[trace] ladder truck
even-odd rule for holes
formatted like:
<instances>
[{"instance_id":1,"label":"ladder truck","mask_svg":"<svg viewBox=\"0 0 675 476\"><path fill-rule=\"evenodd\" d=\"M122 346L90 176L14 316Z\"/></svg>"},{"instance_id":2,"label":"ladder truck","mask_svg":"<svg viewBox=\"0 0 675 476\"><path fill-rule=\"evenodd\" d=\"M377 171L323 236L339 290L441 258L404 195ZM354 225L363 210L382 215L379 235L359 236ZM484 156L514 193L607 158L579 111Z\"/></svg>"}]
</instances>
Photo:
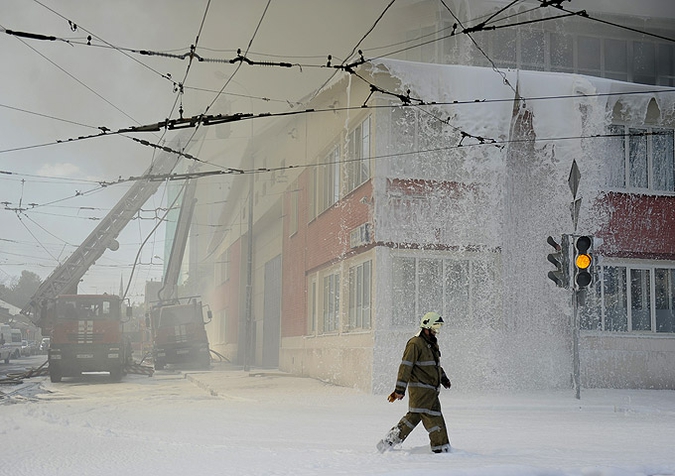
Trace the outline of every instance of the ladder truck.
<instances>
[{"instance_id":1,"label":"ladder truck","mask_svg":"<svg viewBox=\"0 0 675 476\"><path fill-rule=\"evenodd\" d=\"M207 311L208 321L204 321L202 303L198 295L185 298L178 298L178 282L189 234L190 227L195 206L196 180L190 179L184 184L182 201L171 250L165 271L162 287L158 292L157 301L151 310L149 319L151 325L153 346L152 355L155 370L162 370L167 364L188 366L206 369L210 368L210 351L205 324L211 321L211 311Z\"/></svg>"},{"instance_id":2,"label":"ladder truck","mask_svg":"<svg viewBox=\"0 0 675 476\"><path fill-rule=\"evenodd\" d=\"M142 178L134 183L121 199L75 251L45 279L22 312L41 328L43 335L52 337L48 352L49 374L52 382L60 382L63 377L74 377L86 372L109 372L112 380L119 380L133 364L131 343L123 333L122 297L112 295L77 295L78 284L87 271L102 255L107 248L115 252L119 247L117 236L151 196L158 190L162 181L150 176L169 175L180 161L180 155L164 150L145 172ZM185 132L170 143L172 150L181 150L181 142L186 145L188 136ZM126 320L131 317L128 313Z\"/></svg>"}]
</instances>

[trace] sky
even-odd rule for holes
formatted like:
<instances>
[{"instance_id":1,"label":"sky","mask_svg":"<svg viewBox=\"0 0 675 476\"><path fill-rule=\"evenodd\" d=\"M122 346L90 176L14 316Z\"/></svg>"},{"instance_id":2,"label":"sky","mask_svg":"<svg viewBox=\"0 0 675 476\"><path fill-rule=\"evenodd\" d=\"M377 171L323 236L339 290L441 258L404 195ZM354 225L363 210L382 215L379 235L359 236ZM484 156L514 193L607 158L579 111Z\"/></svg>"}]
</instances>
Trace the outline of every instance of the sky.
<instances>
[{"instance_id":1,"label":"sky","mask_svg":"<svg viewBox=\"0 0 675 476\"><path fill-rule=\"evenodd\" d=\"M100 132L100 126L113 130L179 118L181 106L184 118L200 114L276 112L290 110L307 94L324 84L335 70L317 67L265 68L218 62L202 62L133 53L142 50L183 55L195 44L199 55L208 59L228 60L236 57L238 49L255 59L290 62L318 66L325 65L329 53L336 59L348 55L359 39L344 35L342 25L349 21L356 31L366 32L390 1L378 0L365 3L354 0L309 2L301 0L211 1L149 0L143 1L5 0L0 7L0 63L0 203L0 282L8 284L26 268L44 278L70 255L130 186L129 182L101 187L101 183L139 175L152 163L157 151L120 135L71 140ZM167 188L163 185L119 236L120 251L107 253L91 268L80 285L80 293L118 292L122 279L132 301L141 300L145 280L162 278L164 242L163 226L140 248L166 207ZM250 124L213 128L199 148L199 158L209 162L217 151L233 156L219 159L222 165L240 166L237 151L243 149L254 127ZM172 139L176 132L135 134L153 143ZM56 41L43 41L10 34L6 30L55 37Z\"/></svg>"},{"instance_id":2,"label":"sky","mask_svg":"<svg viewBox=\"0 0 675 476\"><path fill-rule=\"evenodd\" d=\"M675 474L675 458L672 447L675 430L675 393L671 391L582 389L581 400L575 399L572 390L508 394L463 393L454 389L442 391L441 402L453 450L450 454L431 454L426 433L421 424L399 449L380 455L374 445L406 412L407 400L389 404L384 395L369 395L350 388L337 387L312 379L223 369L224 364L215 364L212 372L158 372L152 377L129 375L120 383L108 383L107 376L93 375L52 385L46 376L26 380L22 392L4 385L2 391L12 395L0 400L0 434L3 450L2 475L101 476L125 474L174 475L197 474L283 476L381 475L414 476L651 476Z\"/></svg>"}]
</instances>

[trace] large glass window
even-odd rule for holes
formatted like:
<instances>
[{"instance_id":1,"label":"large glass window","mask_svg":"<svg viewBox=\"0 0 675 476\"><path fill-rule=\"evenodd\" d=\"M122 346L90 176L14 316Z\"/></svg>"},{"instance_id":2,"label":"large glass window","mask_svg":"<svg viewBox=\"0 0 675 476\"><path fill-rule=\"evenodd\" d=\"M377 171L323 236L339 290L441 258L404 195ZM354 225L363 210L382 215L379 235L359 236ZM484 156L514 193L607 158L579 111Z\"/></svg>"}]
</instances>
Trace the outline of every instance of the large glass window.
<instances>
[{"instance_id":1,"label":"large glass window","mask_svg":"<svg viewBox=\"0 0 675 476\"><path fill-rule=\"evenodd\" d=\"M499 68L515 68L527 70L547 70L559 72L570 72L631 82L669 86L675 85L675 47L669 43L656 41L636 41L617 38L603 38L602 36L561 34L557 31L536 30L526 27L495 30L486 36L489 56ZM483 54L478 51L473 51L473 61L477 64L484 64Z\"/></svg>"},{"instance_id":2,"label":"large glass window","mask_svg":"<svg viewBox=\"0 0 675 476\"><path fill-rule=\"evenodd\" d=\"M675 333L675 265L666 268L660 261L653 264L625 265L605 265L598 269L599 278L589 293L587 304L583 310L581 324L584 329L618 332L646 332Z\"/></svg>"},{"instance_id":3,"label":"large glass window","mask_svg":"<svg viewBox=\"0 0 675 476\"><path fill-rule=\"evenodd\" d=\"M457 328L475 328L487 324L493 324L498 313L499 297L495 292L496 286L495 267L491 256L483 256L455 258L395 257L392 262L393 326L411 326L426 312L433 310L443 315L447 325Z\"/></svg>"},{"instance_id":4,"label":"large glass window","mask_svg":"<svg viewBox=\"0 0 675 476\"><path fill-rule=\"evenodd\" d=\"M673 130L647 127L639 128L620 125L613 125L608 129L608 133L613 136L607 139L607 161L609 165L609 171L607 181L609 187L649 189L654 191L669 192L675 191L675 138Z\"/></svg>"}]
</instances>

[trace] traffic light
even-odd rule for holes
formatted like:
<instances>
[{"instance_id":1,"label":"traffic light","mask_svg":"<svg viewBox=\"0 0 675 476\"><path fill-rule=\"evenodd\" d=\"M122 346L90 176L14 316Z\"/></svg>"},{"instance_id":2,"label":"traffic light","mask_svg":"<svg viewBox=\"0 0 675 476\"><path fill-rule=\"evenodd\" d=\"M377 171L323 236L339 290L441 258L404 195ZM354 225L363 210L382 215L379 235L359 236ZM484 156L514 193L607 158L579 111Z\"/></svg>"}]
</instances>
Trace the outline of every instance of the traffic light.
<instances>
[{"instance_id":1,"label":"traffic light","mask_svg":"<svg viewBox=\"0 0 675 476\"><path fill-rule=\"evenodd\" d=\"M561 244L557 243L553 237L548 236L547 243L553 247L555 251L547 255L547 260L557 267L555 271L549 271L548 276L557 286L568 290L570 285L569 260L569 235L562 235Z\"/></svg>"},{"instance_id":2,"label":"traffic light","mask_svg":"<svg viewBox=\"0 0 675 476\"><path fill-rule=\"evenodd\" d=\"M592 248L593 248L593 236L578 236L575 240L575 257L574 261L575 275L575 285L577 290L582 290L588 287L592 282L592 274L591 274L593 262Z\"/></svg>"}]
</instances>

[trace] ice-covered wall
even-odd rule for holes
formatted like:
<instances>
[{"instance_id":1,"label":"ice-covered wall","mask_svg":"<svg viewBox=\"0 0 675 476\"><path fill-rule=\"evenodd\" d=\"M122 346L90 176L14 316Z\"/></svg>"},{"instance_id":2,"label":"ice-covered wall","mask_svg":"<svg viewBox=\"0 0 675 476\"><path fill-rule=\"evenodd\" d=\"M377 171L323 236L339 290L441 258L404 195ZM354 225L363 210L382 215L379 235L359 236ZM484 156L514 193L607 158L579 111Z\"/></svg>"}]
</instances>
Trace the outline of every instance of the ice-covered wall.
<instances>
[{"instance_id":1,"label":"ice-covered wall","mask_svg":"<svg viewBox=\"0 0 675 476\"><path fill-rule=\"evenodd\" d=\"M446 162L445 169L436 159L424 160L422 154L379 164L377 176L386 176L375 190L375 240L396 248L409 243L453 253L464 250L499 254L497 279L487 298L497 301L486 308L501 315L484 318L468 329L446 326L440 340L445 360L458 388L530 388L569 386L572 372L570 293L557 288L546 276L551 267L545 256L553 250L545 241L549 234L559 239L562 233L595 232L601 215L589 208L605 180L601 144L581 138L603 133L609 123L607 97L595 95L616 87L614 82L564 74L533 72L507 72L505 78L488 68L382 61L376 68L386 69L401 82L401 89L433 106L421 105L449 123L426 147L438 151ZM415 330L416 315L410 318L410 329L391 324L391 310L385 302L393 298L390 280L379 280L378 313L373 384L375 391L385 391L389 388L405 342ZM574 159L583 174L576 198L582 198L578 227L575 231L570 212L572 195L567 181ZM384 250L378 264L381 274L391 276L391 259ZM377 144L390 154L398 139L391 138ZM409 190L391 186L404 178ZM422 257L426 251L411 251Z\"/></svg>"}]
</instances>

